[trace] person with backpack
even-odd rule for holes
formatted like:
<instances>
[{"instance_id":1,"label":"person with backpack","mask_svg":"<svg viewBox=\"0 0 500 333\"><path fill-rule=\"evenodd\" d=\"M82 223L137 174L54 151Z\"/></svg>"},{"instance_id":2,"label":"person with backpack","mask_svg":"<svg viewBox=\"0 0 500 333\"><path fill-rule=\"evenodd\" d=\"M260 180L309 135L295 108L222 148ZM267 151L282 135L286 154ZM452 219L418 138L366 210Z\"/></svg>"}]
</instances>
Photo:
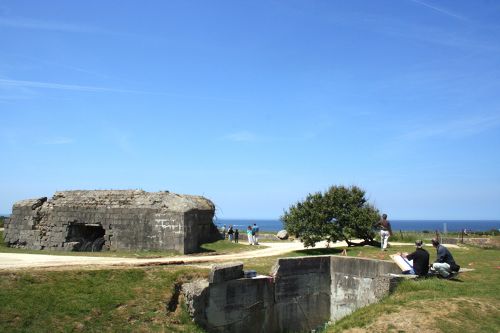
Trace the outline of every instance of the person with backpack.
<instances>
[{"instance_id":1,"label":"person with backpack","mask_svg":"<svg viewBox=\"0 0 500 333\"><path fill-rule=\"evenodd\" d=\"M432 265L431 270L435 272L440 276L447 279L451 279L457 275L459 270L460 270L460 266L456 264L455 260L449 250L444 246L440 244L439 240L435 238L431 240L433 247L435 247L437 252L437 256L436 260Z\"/></svg>"}]
</instances>

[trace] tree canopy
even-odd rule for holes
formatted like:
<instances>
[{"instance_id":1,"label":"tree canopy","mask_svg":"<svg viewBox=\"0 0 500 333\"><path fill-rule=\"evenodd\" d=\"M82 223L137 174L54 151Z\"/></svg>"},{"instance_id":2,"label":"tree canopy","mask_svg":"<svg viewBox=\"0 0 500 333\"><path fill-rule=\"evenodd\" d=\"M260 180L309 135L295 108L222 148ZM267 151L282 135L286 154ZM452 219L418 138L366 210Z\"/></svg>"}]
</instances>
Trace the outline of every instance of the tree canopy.
<instances>
[{"instance_id":1,"label":"tree canopy","mask_svg":"<svg viewBox=\"0 0 500 333\"><path fill-rule=\"evenodd\" d=\"M318 192L308 195L305 200L298 202L290 207L281 218L287 231L299 237L305 246L313 246L317 242L323 240L330 242L341 240L346 241L349 246L374 243L374 227L380 219L379 211L372 205L368 203L365 197L365 191L355 186L348 187L342 186L333 186L324 192ZM357 244L353 243L352 239L362 239L363 243Z\"/></svg>"}]
</instances>

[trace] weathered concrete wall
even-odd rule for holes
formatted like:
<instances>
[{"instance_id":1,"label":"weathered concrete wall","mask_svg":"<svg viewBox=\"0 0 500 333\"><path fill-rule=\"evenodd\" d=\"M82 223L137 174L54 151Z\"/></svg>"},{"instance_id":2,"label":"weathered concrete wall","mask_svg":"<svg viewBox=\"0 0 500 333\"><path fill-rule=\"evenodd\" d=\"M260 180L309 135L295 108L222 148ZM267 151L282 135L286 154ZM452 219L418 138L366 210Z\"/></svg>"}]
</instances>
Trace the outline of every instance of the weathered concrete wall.
<instances>
[{"instance_id":1,"label":"weathered concrete wall","mask_svg":"<svg viewBox=\"0 0 500 333\"><path fill-rule=\"evenodd\" d=\"M275 332L285 332L289 331L300 332L304 332L316 327L327 321L330 316L330 289L331 285L330 276L330 256L320 256L297 259L298 258L290 258L278 259L277 263L273 268L271 274L274 278L275 284L275 293L274 316L276 320Z\"/></svg>"},{"instance_id":2,"label":"weathered concrete wall","mask_svg":"<svg viewBox=\"0 0 500 333\"><path fill-rule=\"evenodd\" d=\"M226 333L233 332L306 332L319 327L329 320L337 320L347 315L356 309L377 301L390 292L399 279L391 277L390 273L401 272L394 263L385 261L347 257L327 256L291 258L279 259L270 276L259 276L255 278L239 278L243 273L242 263L220 266L213 266L209 282L198 281L192 284L187 284L183 288L188 307L195 321L210 332Z\"/></svg>"},{"instance_id":3,"label":"weathered concrete wall","mask_svg":"<svg viewBox=\"0 0 500 333\"><path fill-rule=\"evenodd\" d=\"M401 270L393 262L378 260L337 256L331 256L331 320L336 321L348 315L357 309L376 302L391 291L398 279L389 276L389 274L400 274Z\"/></svg>"},{"instance_id":4,"label":"weathered concrete wall","mask_svg":"<svg viewBox=\"0 0 500 333\"><path fill-rule=\"evenodd\" d=\"M274 320L274 286L273 279L268 276L261 276L254 278L243 278L243 263L235 263L223 265L213 265L208 282L199 281L184 285L183 289L190 313L196 322L210 332L239 332L243 333L266 332L271 327L276 327Z\"/></svg>"},{"instance_id":5,"label":"weathered concrete wall","mask_svg":"<svg viewBox=\"0 0 500 333\"><path fill-rule=\"evenodd\" d=\"M11 217L5 226L4 239L9 246L36 249L73 250L85 243L90 247L86 250L91 250L98 245L110 250L126 249L163 250L174 250L183 253L195 253L201 243L218 239L219 234L213 222L214 204L203 197L183 195L166 192L149 193L142 191L118 191L70 191L58 192L49 200L45 198L20 201L14 204Z\"/></svg>"}]
</instances>

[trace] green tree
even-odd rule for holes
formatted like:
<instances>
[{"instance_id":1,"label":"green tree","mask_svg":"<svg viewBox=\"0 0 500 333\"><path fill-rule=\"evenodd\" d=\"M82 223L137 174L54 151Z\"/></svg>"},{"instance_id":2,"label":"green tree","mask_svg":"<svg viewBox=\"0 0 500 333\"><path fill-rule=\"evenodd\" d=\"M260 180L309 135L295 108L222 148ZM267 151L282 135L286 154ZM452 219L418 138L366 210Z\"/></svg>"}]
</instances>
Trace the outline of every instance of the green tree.
<instances>
[{"instance_id":1,"label":"green tree","mask_svg":"<svg viewBox=\"0 0 500 333\"><path fill-rule=\"evenodd\" d=\"M281 218L287 231L299 237L306 247L313 246L317 242L323 240L330 242L341 240L346 241L349 246L369 244L374 244L374 227L380 218L378 210L367 202L364 191L358 187L332 186L326 191L309 194L306 199L291 206ZM352 239L362 239L363 243L353 243Z\"/></svg>"}]
</instances>

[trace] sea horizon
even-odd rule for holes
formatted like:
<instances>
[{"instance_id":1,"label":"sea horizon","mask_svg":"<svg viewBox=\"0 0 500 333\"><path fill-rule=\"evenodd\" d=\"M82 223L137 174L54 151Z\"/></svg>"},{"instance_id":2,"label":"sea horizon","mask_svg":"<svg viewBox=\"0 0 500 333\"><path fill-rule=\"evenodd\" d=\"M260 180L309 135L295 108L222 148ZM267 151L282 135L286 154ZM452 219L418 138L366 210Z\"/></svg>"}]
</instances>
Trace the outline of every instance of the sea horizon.
<instances>
[{"instance_id":1,"label":"sea horizon","mask_svg":"<svg viewBox=\"0 0 500 333\"><path fill-rule=\"evenodd\" d=\"M437 230L441 232L457 232L466 229L472 232L477 231L481 231L500 230L500 219L390 219L393 231L427 231L432 232ZM216 218L214 221L217 227L227 226L232 225L236 228L243 229L250 225L257 224L261 231L269 231L276 232L284 229L282 222L278 219L266 218ZM0 216L8 217L12 214L0 214Z\"/></svg>"},{"instance_id":2,"label":"sea horizon","mask_svg":"<svg viewBox=\"0 0 500 333\"><path fill-rule=\"evenodd\" d=\"M429 231L429 232L437 230L441 232L451 231L452 232L460 231L464 229L472 231L479 231L500 230L500 219L487 219L483 220L477 219L463 219L459 220L449 219L402 219L400 220L391 220L392 229L395 231ZM219 218L215 220L215 224L219 227L231 225L240 229L256 223L262 231L278 231L284 229L282 223L279 219L275 219L223 218Z\"/></svg>"}]
</instances>

